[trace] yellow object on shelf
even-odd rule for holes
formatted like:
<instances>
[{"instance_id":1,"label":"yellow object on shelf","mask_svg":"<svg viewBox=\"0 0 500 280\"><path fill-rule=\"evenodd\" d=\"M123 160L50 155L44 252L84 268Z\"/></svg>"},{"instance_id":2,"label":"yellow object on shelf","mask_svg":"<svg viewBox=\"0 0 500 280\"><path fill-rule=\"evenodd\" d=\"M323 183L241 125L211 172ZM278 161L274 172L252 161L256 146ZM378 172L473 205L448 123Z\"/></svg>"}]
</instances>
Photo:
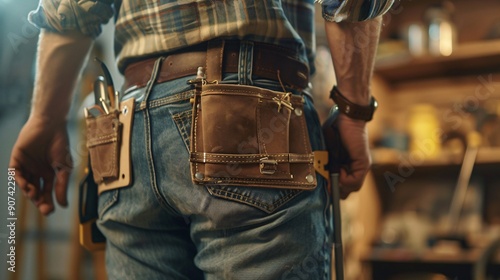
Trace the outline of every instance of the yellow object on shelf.
<instances>
[{"instance_id":1,"label":"yellow object on shelf","mask_svg":"<svg viewBox=\"0 0 500 280\"><path fill-rule=\"evenodd\" d=\"M423 159L432 159L437 158L441 151L440 126L437 116L436 108L431 105L427 104L418 104L413 106L411 110L408 126L408 130L410 137L410 141L409 150L410 154Z\"/></svg>"},{"instance_id":2,"label":"yellow object on shelf","mask_svg":"<svg viewBox=\"0 0 500 280\"><path fill-rule=\"evenodd\" d=\"M482 137L480 133L476 131L472 131L467 134L467 144L469 147L473 147L476 148L480 146Z\"/></svg>"}]
</instances>

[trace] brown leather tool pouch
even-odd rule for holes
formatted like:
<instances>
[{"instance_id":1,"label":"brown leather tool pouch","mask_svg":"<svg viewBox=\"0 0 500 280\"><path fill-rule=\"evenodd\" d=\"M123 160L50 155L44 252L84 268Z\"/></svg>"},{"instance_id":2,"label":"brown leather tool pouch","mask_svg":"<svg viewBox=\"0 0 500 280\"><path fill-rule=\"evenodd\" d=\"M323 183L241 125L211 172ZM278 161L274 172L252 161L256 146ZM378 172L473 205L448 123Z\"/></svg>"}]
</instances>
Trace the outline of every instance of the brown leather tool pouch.
<instances>
[{"instance_id":1,"label":"brown leather tool pouch","mask_svg":"<svg viewBox=\"0 0 500 280\"><path fill-rule=\"evenodd\" d=\"M314 156L311 149L303 108L304 102L303 97L256 87L239 85L205 84L198 90L194 100L192 133L190 158L192 178L195 183L202 184L231 185L254 187L266 187L309 190L316 187L316 179L314 167Z\"/></svg>"},{"instance_id":2,"label":"brown leather tool pouch","mask_svg":"<svg viewBox=\"0 0 500 280\"><path fill-rule=\"evenodd\" d=\"M86 117L87 131L87 146L89 151L94 181L98 184L102 182L116 180L119 175L119 153L121 137L121 124L118 118L119 111L115 111L108 114L101 115L96 117Z\"/></svg>"},{"instance_id":3,"label":"brown leather tool pouch","mask_svg":"<svg viewBox=\"0 0 500 280\"><path fill-rule=\"evenodd\" d=\"M132 98L119 102L119 110L114 110L107 114L91 115L89 111L95 112L99 110L98 104L86 109L86 127L87 145L90 161L85 178L80 184L79 207L79 213L80 223L79 228L81 245L91 251L101 250L105 248L106 239L97 227L97 221L99 217L98 203L99 197L103 192L125 187L130 186L132 178L130 150L131 136L135 103L135 99Z\"/></svg>"}]
</instances>

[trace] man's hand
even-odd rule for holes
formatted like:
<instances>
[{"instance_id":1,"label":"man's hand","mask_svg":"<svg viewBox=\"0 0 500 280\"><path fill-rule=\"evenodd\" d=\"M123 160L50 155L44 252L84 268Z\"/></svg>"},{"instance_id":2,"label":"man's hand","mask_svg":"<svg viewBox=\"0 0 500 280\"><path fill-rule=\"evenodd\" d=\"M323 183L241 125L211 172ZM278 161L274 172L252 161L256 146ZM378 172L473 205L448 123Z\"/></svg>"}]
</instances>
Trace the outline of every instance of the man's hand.
<instances>
[{"instance_id":1,"label":"man's hand","mask_svg":"<svg viewBox=\"0 0 500 280\"><path fill-rule=\"evenodd\" d=\"M69 32L62 34L42 30L39 38L37 58L37 65L31 115L21 131L11 153L10 167L16 168L16 179L19 186L25 195L31 199L42 214L46 215L54 210L54 204L51 190L55 189L56 199L61 206L67 206L66 196L68 180L72 166L65 120L69 110L73 90L80 72L92 43L92 39L77 32Z\"/></svg>"},{"instance_id":2,"label":"man's hand","mask_svg":"<svg viewBox=\"0 0 500 280\"><path fill-rule=\"evenodd\" d=\"M27 197L30 198L42 214L47 215L54 210L54 204L52 194L54 188L57 202L62 206L67 206L67 187L72 165L72 161L69 148L69 143L65 121L45 119L42 117L31 116L22 129L12 151L10 162L9 166L16 169L16 180L20 188Z\"/></svg>"},{"instance_id":3,"label":"man's hand","mask_svg":"<svg viewBox=\"0 0 500 280\"><path fill-rule=\"evenodd\" d=\"M360 189L371 165L371 159L368 146L368 138L365 121L352 119L343 114L339 114L338 124L342 142L349 154L350 160L351 158L350 170L341 169L339 181L340 185L340 195L342 199L347 198L350 193Z\"/></svg>"},{"instance_id":4,"label":"man's hand","mask_svg":"<svg viewBox=\"0 0 500 280\"><path fill-rule=\"evenodd\" d=\"M334 66L338 90L350 101L361 106L366 106L370 104L370 84L373 71L375 55L379 37L382 17L360 22L325 22L325 28ZM340 113L339 118L339 128L343 144L349 153L352 162L349 171L341 170L340 177L340 196L345 199L351 192L359 190L370 167L371 160L368 148L368 139L365 121L355 120Z\"/></svg>"}]
</instances>

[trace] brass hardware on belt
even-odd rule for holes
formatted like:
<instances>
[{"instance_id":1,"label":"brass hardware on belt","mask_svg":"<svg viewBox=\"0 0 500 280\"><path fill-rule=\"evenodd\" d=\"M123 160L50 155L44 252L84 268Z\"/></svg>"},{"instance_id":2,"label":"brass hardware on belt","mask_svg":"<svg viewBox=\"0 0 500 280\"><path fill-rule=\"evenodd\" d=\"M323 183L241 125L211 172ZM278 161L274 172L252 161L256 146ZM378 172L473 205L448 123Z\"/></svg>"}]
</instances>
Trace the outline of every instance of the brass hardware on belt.
<instances>
[{"instance_id":1,"label":"brass hardware on belt","mask_svg":"<svg viewBox=\"0 0 500 280\"><path fill-rule=\"evenodd\" d=\"M208 81L206 80L206 76L205 69L202 67L198 67L197 71L197 75L195 79L191 79L187 81L187 84L196 84L201 85L214 84L218 84L219 82L218 80Z\"/></svg>"},{"instance_id":2,"label":"brass hardware on belt","mask_svg":"<svg viewBox=\"0 0 500 280\"><path fill-rule=\"evenodd\" d=\"M205 84L206 80L205 82L206 75L205 74L205 69L202 67L198 67L197 70L197 74L195 79L191 79L187 81L187 84Z\"/></svg>"},{"instance_id":3,"label":"brass hardware on belt","mask_svg":"<svg viewBox=\"0 0 500 280\"><path fill-rule=\"evenodd\" d=\"M277 170L277 168L278 164L276 160L271 160L267 158L269 157L265 157L260 159L260 172L261 174L270 175L274 174Z\"/></svg>"}]
</instances>

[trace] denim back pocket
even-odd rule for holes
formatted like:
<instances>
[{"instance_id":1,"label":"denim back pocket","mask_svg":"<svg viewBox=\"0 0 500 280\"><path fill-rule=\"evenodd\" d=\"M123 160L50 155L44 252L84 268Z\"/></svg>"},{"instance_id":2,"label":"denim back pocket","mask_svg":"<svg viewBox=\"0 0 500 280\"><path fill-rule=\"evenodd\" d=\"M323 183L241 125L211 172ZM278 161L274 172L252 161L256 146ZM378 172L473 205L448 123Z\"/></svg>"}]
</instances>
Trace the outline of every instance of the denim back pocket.
<instances>
[{"instance_id":1,"label":"denim back pocket","mask_svg":"<svg viewBox=\"0 0 500 280\"><path fill-rule=\"evenodd\" d=\"M192 113L192 108L190 102L177 107L170 108L171 116L185 145L187 151L189 152L190 142L191 129Z\"/></svg>"},{"instance_id":2,"label":"denim back pocket","mask_svg":"<svg viewBox=\"0 0 500 280\"><path fill-rule=\"evenodd\" d=\"M211 195L217 197L249 205L261 210L269 214L273 213L302 192L302 190L286 189L264 188L245 187L237 186L225 186L210 185L205 186Z\"/></svg>"}]
</instances>

